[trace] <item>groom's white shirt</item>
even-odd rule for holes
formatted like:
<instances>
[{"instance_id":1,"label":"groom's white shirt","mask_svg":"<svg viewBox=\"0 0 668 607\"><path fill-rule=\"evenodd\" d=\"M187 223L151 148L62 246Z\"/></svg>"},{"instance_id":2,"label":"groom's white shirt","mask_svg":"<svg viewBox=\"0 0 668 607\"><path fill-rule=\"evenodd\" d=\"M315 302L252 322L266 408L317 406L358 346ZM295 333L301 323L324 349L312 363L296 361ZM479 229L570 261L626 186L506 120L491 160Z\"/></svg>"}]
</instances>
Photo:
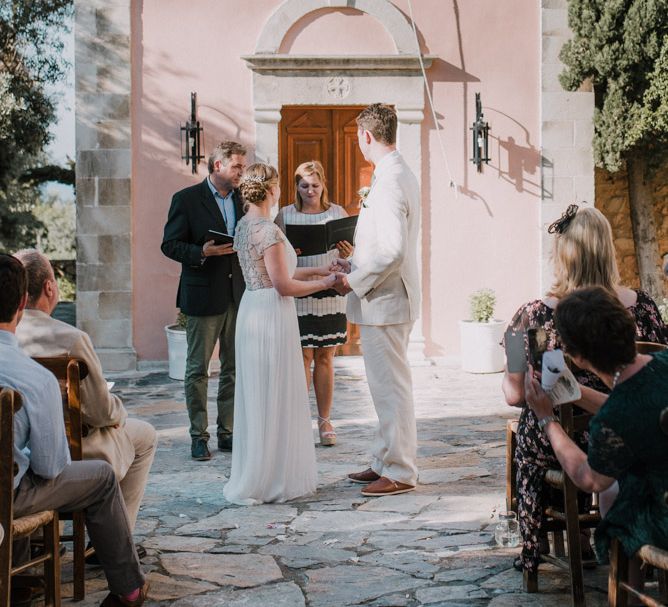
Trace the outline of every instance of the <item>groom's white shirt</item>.
<instances>
[{"instance_id":1,"label":"groom's white shirt","mask_svg":"<svg viewBox=\"0 0 668 607\"><path fill-rule=\"evenodd\" d=\"M420 304L420 285L417 261L417 241L420 222L420 203L418 183L414 175L398 151L392 151L379 161L374 172L375 180L360 212L355 237L355 248L351 263L351 271L346 278L353 291L348 295L347 316L352 323L367 325L386 325L412 322L419 316Z\"/></svg>"}]
</instances>

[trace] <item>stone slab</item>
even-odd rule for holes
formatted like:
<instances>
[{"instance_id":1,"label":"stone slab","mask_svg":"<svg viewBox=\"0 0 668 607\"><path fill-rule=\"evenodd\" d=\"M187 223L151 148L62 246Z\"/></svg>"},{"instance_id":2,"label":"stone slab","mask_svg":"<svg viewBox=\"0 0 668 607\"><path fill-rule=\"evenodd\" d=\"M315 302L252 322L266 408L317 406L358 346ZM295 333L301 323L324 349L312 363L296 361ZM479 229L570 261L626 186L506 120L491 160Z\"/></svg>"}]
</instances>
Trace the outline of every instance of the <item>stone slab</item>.
<instances>
[{"instance_id":1,"label":"stone slab","mask_svg":"<svg viewBox=\"0 0 668 607\"><path fill-rule=\"evenodd\" d=\"M218 586L205 582L196 582L184 580L180 580L154 572L148 574L147 579L151 583L148 598L152 600L159 601L172 600L195 595L215 590Z\"/></svg>"},{"instance_id":2,"label":"stone slab","mask_svg":"<svg viewBox=\"0 0 668 607\"><path fill-rule=\"evenodd\" d=\"M226 586L246 587L259 586L275 580L282 579L282 574L274 559L267 555L243 554L204 554L181 553L177 554L163 555L160 561L167 572L172 575L187 576L195 579L207 581Z\"/></svg>"},{"instance_id":3,"label":"stone slab","mask_svg":"<svg viewBox=\"0 0 668 607\"><path fill-rule=\"evenodd\" d=\"M236 607L305 607L304 597L298 586L293 582L268 585L264 587L240 590L227 590L194 597L188 597L172 603L172 607L210 607L215 606Z\"/></svg>"},{"instance_id":4,"label":"stone slab","mask_svg":"<svg viewBox=\"0 0 668 607\"><path fill-rule=\"evenodd\" d=\"M311 607L335 607L361 604L386 594L408 591L425 586L428 582L393 570L381 567L374 567L341 565L334 567L328 567L309 571L306 575L307 579L305 589L307 598Z\"/></svg>"}]
</instances>

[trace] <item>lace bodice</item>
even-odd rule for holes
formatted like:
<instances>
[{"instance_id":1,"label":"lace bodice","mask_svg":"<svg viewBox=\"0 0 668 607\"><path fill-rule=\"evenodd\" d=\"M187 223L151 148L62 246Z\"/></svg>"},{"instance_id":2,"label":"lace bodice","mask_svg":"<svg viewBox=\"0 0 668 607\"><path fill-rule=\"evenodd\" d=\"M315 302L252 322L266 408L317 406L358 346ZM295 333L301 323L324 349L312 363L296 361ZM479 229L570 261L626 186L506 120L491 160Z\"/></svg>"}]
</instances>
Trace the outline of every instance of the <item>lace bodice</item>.
<instances>
[{"instance_id":1,"label":"lace bodice","mask_svg":"<svg viewBox=\"0 0 668 607\"><path fill-rule=\"evenodd\" d=\"M293 276L297 263L297 257L292 247L279 227L268 218L256 217L250 217L246 215L238 223L235 231L234 248L237 252L247 290L254 290L273 287L264 260L264 253L267 248L279 242L284 242L287 255L288 273Z\"/></svg>"}]
</instances>

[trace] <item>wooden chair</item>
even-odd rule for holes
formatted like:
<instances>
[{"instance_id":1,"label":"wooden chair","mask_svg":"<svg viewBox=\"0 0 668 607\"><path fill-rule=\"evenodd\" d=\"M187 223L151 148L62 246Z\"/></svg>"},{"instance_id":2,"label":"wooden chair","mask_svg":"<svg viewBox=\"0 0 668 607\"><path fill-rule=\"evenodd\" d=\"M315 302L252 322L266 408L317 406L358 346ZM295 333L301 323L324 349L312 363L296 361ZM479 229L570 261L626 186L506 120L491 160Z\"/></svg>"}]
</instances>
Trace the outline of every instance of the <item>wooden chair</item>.
<instances>
[{"instance_id":1,"label":"wooden chair","mask_svg":"<svg viewBox=\"0 0 668 607\"><path fill-rule=\"evenodd\" d=\"M636 555L642 563L653 567L657 570L659 585L660 603L629 585L628 580L629 560L617 538L612 540L610 555L610 565L608 585L608 603L610 607L627 607L629 594L650 607L665 607L668 603L668 551L649 545L642 546ZM668 407L661 412L659 423L663 432L668 434ZM668 505L668 492L663 496Z\"/></svg>"},{"instance_id":2,"label":"wooden chair","mask_svg":"<svg viewBox=\"0 0 668 607\"><path fill-rule=\"evenodd\" d=\"M517 512L516 477L516 469L514 459L517 444L516 437L518 425L518 420L514 419L509 419L506 423L506 510Z\"/></svg>"},{"instance_id":3,"label":"wooden chair","mask_svg":"<svg viewBox=\"0 0 668 607\"><path fill-rule=\"evenodd\" d=\"M581 534L583 530L596 527L600 521L600 515L595 504L588 512L580 513L577 494L581 493L562 469L547 470L545 481L548 485L560 491L563 495L563 508L550 504L545 509L546 520L543 529L552 533L554 548L554 555L543 555L544 560L569 571L571 582L571 598L574 607L585 607L583 565L581 543ZM574 405L567 403L557 408L560 422L568 436L573 438L575 434L587 430L592 416L585 412L574 414ZM529 592L537 592L537 573L529 574L525 572L525 589ZM564 547L564 532L568 551L567 556Z\"/></svg>"},{"instance_id":4,"label":"wooden chair","mask_svg":"<svg viewBox=\"0 0 668 607\"><path fill-rule=\"evenodd\" d=\"M13 482L18 469L14 461L13 445L14 441L14 415L22 406L20 396L12 390L0 388L0 447L4 456L0 459L0 524L4 530L4 537L0 543L0 606L7 607L10 603L11 586L12 578L37 565L43 565L45 585L45 607L60 607L61 603L60 565L58 532L59 520L57 511L45 511L17 518L13 514L13 505L14 493ZM39 529L43 529L44 550L41 555L17 566L12 566L12 557L13 541L20 538L26 538ZM26 576L33 580L35 576Z\"/></svg>"},{"instance_id":5,"label":"wooden chair","mask_svg":"<svg viewBox=\"0 0 668 607\"><path fill-rule=\"evenodd\" d=\"M550 532L554 548L554 555L543 555L543 559L569 571L571 578L571 592L574 607L584 607L584 588L580 534L583 529L595 527L601 519L595 510L580 515L578 505L578 490L562 470L549 470L546 474L545 483L562 491L564 498L564 507L560 509L551 504L545 508L545 520L542 527L542 532L546 538ZM508 420L506 426L506 503L508 510L517 511L516 481L516 468L514 462L516 444L517 420ZM572 437L577 432L586 430L591 416L585 413L573 415L573 404L560 405L558 410L561 423L568 435ZM538 592L538 572L529 573L525 571L523 581L524 590L529 593ZM563 533L566 534L567 544L569 548L567 558L564 543Z\"/></svg>"},{"instance_id":6,"label":"wooden chair","mask_svg":"<svg viewBox=\"0 0 668 607\"><path fill-rule=\"evenodd\" d=\"M80 383L88 374L88 368L85 362L65 356L56 357L33 357L34 360L52 372L58 380L62 394L65 424L71 457L73 461L81 461L83 457L82 439L83 435L83 426L81 410ZM84 600L85 596L85 558L95 552L93 548L86 549L85 518L83 510L77 512L61 514L61 520L72 520L72 533L60 537L61 541L73 542L73 597L74 601Z\"/></svg>"}]
</instances>

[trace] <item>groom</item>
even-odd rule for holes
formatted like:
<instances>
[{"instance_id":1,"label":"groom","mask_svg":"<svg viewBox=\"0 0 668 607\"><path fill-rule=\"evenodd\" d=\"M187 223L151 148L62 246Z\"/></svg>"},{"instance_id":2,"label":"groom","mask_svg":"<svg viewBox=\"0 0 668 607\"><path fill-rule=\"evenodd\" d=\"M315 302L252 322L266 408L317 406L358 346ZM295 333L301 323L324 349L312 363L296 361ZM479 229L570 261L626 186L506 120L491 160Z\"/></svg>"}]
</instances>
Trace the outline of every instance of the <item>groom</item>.
<instances>
[{"instance_id":1,"label":"groom","mask_svg":"<svg viewBox=\"0 0 668 607\"><path fill-rule=\"evenodd\" d=\"M417 180L396 148L397 117L394 108L383 104L373 104L361 112L356 120L359 147L365 159L376 165L371 188L360 212L355 239L355 249L351 262L336 261L340 271L337 289L342 295L348 293L347 314L349 321L359 325L367 379L379 422L372 452L371 466L366 470L348 475L351 481L367 485L361 492L366 496L383 496L413 491L417 481L416 450L416 433L411 374L407 358L409 335L420 308L420 292L416 249L420 216L420 196Z\"/></svg>"}]
</instances>

